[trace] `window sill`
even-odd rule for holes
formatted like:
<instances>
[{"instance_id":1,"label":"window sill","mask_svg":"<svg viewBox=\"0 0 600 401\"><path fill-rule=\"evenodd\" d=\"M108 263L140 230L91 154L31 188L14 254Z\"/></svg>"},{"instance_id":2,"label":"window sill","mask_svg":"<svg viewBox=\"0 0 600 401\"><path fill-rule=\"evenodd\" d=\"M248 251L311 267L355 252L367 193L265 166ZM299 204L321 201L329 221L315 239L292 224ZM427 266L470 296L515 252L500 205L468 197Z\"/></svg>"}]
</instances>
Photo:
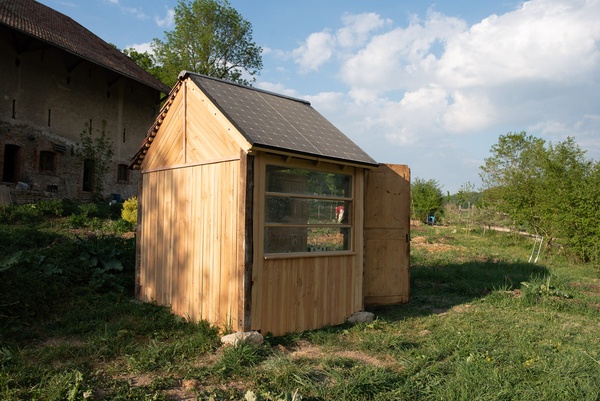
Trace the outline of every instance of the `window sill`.
<instances>
[{"instance_id":1,"label":"window sill","mask_svg":"<svg viewBox=\"0 0 600 401\"><path fill-rule=\"evenodd\" d=\"M273 253L264 255L264 260L281 259L306 258L323 257L349 256L355 256L357 252L353 251L325 251L321 252L307 252Z\"/></svg>"}]
</instances>

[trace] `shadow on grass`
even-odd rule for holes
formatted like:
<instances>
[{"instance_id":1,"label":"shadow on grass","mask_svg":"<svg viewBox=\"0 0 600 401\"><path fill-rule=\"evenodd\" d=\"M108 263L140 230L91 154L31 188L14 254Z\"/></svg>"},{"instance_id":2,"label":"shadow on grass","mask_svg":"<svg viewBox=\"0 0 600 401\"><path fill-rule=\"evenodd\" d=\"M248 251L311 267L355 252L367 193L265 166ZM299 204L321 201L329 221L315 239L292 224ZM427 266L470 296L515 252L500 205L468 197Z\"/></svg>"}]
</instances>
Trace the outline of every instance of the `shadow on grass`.
<instances>
[{"instance_id":1,"label":"shadow on grass","mask_svg":"<svg viewBox=\"0 0 600 401\"><path fill-rule=\"evenodd\" d=\"M495 290L504 290L508 291L519 290L523 282L528 282L535 278L545 277L549 274L548 269L541 265L535 265L527 263L489 262L471 262L438 266L415 266L411 268L411 276L410 285L411 291L409 304L382 306L367 306L367 310L371 311L387 320L400 320L410 317L424 316L432 314L439 314L445 312L454 306L471 302L484 297Z\"/></svg>"}]
</instances>

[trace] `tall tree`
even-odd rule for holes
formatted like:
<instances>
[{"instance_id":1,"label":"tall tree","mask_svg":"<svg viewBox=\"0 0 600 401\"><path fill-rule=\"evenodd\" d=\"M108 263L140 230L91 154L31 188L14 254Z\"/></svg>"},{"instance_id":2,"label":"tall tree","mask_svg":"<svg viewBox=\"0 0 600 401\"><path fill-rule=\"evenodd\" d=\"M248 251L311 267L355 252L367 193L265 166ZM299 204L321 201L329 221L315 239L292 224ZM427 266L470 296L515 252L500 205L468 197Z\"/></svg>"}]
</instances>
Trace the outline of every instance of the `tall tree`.
<instances>
[{"instance_id":1,"label":"tall tree","mask_svg":"<svg viewBox=\"0 0 600 401\"><path fill-rule=\"evenodd\" d=\"M225 0L180 0L174 10L175 29L165 33L165 40L155 39L152 44L155 62L162 70L161 74L164 82L169 85L174 84L180 71L187 70L248 85L252 83L262 67L261 47L252 40L252 24L245 19Z\"/></svg>"},{"instance_id":2,"label":"tall tree","mask_svg":"<svg viewBox=\"0 0 600 401\"><path fill-rule=\"evenodd\" d=\"M481 174L484 184L487 188L485 192L486 203L496 206L499 211L509 214L517 224L524 224L545 237L550 244L555 240L561 243L568 254L579 260L587 261L600 259L600 249L596 244L600 243L600 219L596 216L600 203L600 164L585 159L585 151L581 150L571 137L554 145L521 132L500 136L498 143L492 147L490 157L486 159Z\"/></svg>"},{"instance_id":3,"label":"tall tree","mask_svg":"<svg viewBox=\"0 0 600 401\"><path fill-rule=\"evenodd\" d=\"M415 218L421 221L426 221L429 215L434 215L438 221L443 213L443 193L437 181L432 179L426 180L419 178L415 178L411 184L411 192L413 213Z\"/></svg>"}]
</instances>

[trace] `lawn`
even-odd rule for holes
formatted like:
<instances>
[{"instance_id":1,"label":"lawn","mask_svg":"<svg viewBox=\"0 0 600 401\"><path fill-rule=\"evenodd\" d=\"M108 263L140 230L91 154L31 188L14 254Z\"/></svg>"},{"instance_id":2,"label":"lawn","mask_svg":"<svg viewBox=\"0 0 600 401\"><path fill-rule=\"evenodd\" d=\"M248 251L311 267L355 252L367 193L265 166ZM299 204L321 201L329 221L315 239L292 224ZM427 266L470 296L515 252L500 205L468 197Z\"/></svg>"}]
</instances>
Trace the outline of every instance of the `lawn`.
<instances>
[{"instance_id":1,"label":"lawn","mask_svg":"<svg viewBox=\"0 0 600 401\"><path fill-rule=\"evenodd\" d=\"M336 400L600 400L600 270L597 266L572 264L562 258L559 249L543 250L537 264L527 263L534 240L518 234L468 231L452 227L417 227L412 230L411 257L411 302L404 305L366 308L377 316L372 323L339 326L278 337L266 336L264 346L221 347L218 330L206 324L191 324L156 305L138 303L132 299L135 238L112 228L119 225L96 221L94 227L73 228L74 217L0 223L0 241L3 250L0 262L0 399L8 400Z\"/></svg>"}]
</instances>

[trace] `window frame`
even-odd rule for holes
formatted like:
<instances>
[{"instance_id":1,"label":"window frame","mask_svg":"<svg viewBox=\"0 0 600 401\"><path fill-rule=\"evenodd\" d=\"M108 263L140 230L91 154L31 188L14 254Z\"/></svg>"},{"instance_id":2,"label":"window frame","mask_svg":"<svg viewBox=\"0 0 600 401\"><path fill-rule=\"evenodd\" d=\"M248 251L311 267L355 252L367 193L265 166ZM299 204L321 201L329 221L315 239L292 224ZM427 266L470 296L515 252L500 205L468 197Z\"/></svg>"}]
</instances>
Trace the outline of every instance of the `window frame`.
<instances>
[{"instance_id":1,"label":"window frame","mask_svg":"<svg viewBox=\"0 0 600 401\"><path fill-rule=\"evenodd\" d=\"M122 163L117 165L117 183L125 184L129 184L130 182L131 175L127 164L122 164ZM124 181L121 176L121 172L122 168L124 170L126 175L126 179Z\"/></svg>"},{"instance_id":2,"label":"window frame","mask_svg":"<svg viewBox=\"0 0 600 401\"><path fill-rule=\"evenodd\" d=\"M45 150L39 150L38 166L39 164L38 169L40 173L49 174L56 174L57 170L57 153L53 151ZM51 169L46 168L51 164Z\"/></svg>"},{"instance_id":3,"label":"window frame","mask_svg":"<svg viewBox=\"0 0 600 401\"><path fill-rule=\"evenodd\" d=\"M356 221L355 217L356 197L356 172L354 167L346 165L320 161L315 161L270 155L266 155L263 159L259 171L262 178L261 191L257 195L260 222L259 235L261 244L260 251L265 259L304 257L333 256L352 255L356 254ZM349 176L350 196L320 195L315 195L289 192L267 191L267 166L282 167L288 169L299 169L323 173L331 173ZM343 202L345 208L350 210L346 217L346 221L342 223L333 222L329 223L316 223L307 221L306 223L289 223L267 222L267 201L268 197L278 197L284 199ZM307 243L307 250L303 251L272 252L268 250L267 231L271 228L300 228L309 230L322 228L329 229L347 229L344 240L347 249L310 250Z\"/></svg>"}]
</instances>

